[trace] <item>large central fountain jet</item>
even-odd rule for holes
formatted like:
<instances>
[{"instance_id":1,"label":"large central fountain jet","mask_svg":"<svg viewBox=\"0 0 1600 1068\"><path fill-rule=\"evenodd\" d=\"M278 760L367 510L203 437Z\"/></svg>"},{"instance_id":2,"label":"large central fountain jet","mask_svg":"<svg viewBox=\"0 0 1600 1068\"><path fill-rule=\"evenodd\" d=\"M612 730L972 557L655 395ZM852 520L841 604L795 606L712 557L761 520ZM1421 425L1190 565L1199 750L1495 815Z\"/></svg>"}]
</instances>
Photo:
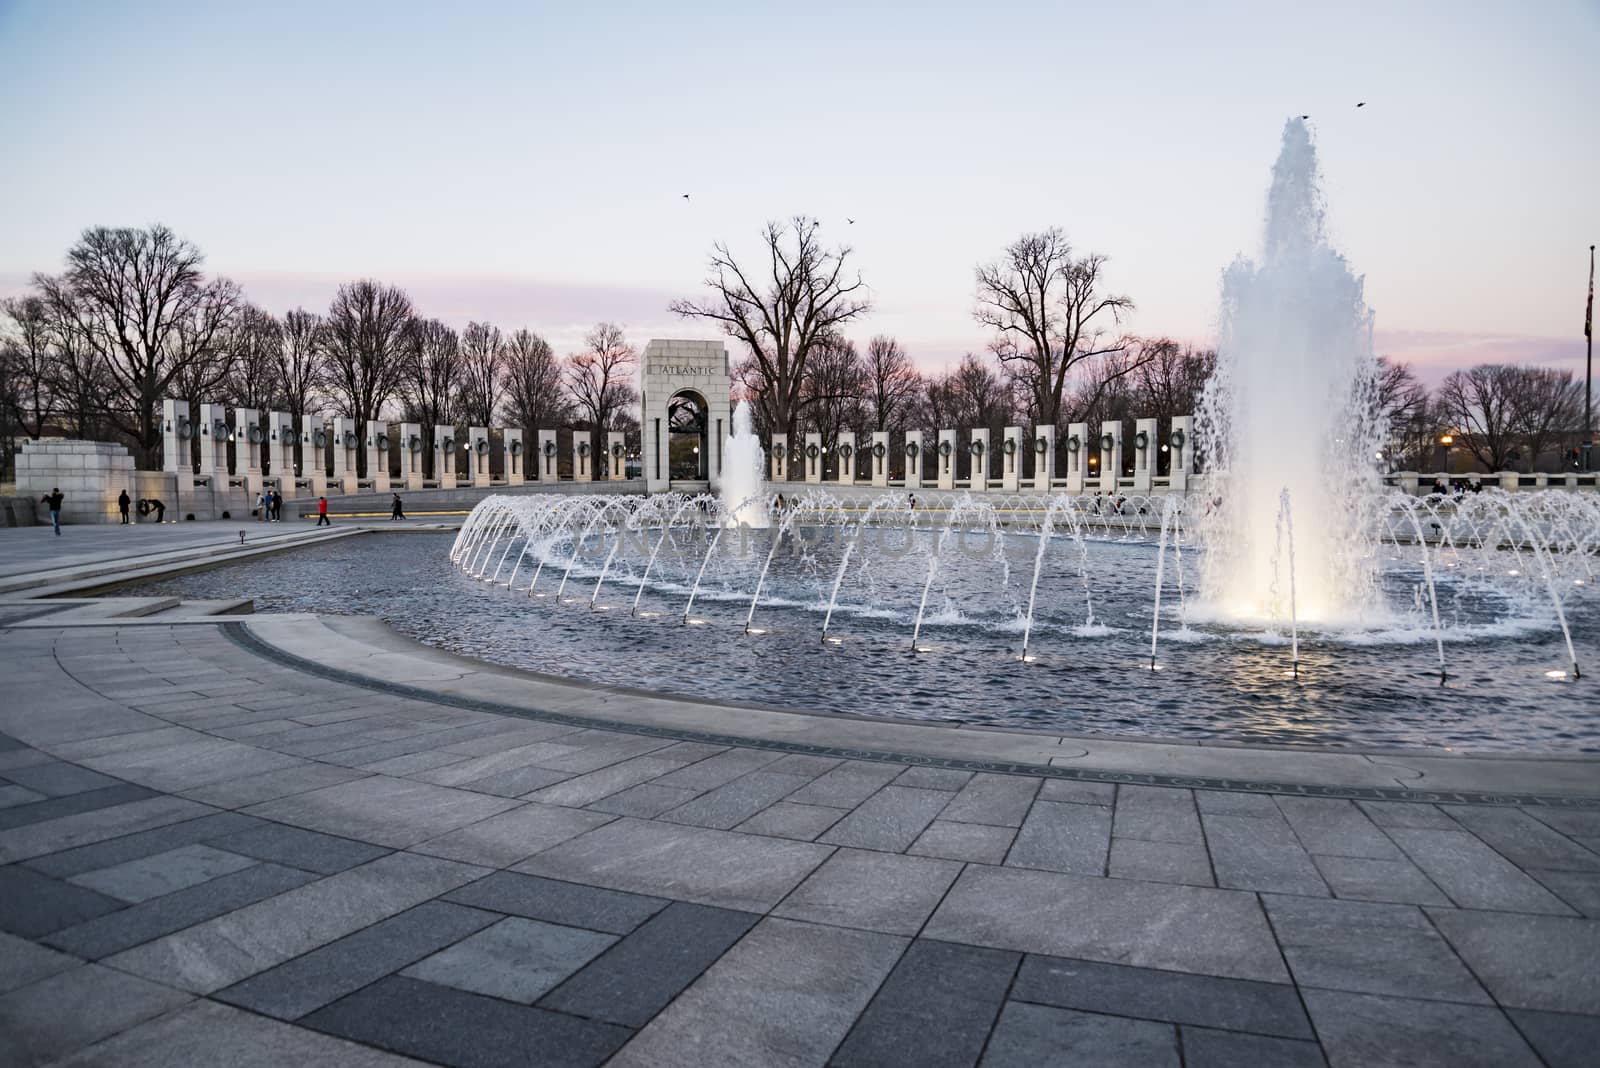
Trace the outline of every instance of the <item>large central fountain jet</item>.
<instances>
[{"instance_id":1,"label":"large central fountain jet","mask_svg":"<svg viewBox=\"0 0 1600 1068\"><path fill-rule=\"evenodd\" d=\"M1296 616L1301 620L1334 623L1367 619L1377 610L1373 511L1381 485L1376 456L1382 438L1372 399L1377 367L1371 347L1372 313L1364 301L1362 281L1327 241L1315 148L1303 120L1287 122L1269 190L1261 262L1238 259L1225 271L1218 367L1200 408L1199 429L1207 476L1203 498L1188 507L1209 550L1202 591L1213 612L1232 619L1288 619L1290 590L1288 538L1292 527Z\"/></svg>"}]
</instances>

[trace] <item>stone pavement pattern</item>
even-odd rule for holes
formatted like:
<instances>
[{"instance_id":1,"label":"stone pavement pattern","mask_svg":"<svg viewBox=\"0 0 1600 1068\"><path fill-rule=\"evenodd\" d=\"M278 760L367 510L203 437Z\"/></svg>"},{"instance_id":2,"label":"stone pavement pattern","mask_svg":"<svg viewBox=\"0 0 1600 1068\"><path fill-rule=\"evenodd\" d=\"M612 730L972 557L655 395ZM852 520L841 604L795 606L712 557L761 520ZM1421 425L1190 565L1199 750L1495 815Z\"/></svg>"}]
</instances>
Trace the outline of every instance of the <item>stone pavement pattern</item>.
<instances>
[{"instance_id":1,"label":"stone pavement pattern","mask_svg":"<svg viewBox=\"0 0 1600 1068\"><path fill-rule=\"evenodd\" d=\"M1045 779L722 746L513 717L390 695L302 673L239 647L214 625L0 629L0 1061L9 1064L888 1065L1580 1065L1600 1046L1600 809L1380 802Z\"/></svg>"}]
</instances>

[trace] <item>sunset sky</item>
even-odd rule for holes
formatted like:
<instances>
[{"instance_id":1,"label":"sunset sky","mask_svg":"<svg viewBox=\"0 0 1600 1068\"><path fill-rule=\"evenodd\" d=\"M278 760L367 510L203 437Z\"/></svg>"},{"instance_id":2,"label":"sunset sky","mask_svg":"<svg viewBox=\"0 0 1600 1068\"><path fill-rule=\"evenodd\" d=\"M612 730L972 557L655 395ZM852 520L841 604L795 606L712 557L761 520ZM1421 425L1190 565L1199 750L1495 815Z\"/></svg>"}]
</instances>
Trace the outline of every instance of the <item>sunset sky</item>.
<instances>
[{"instance_id":1,"label":"sunset sky","mask_svg":"<svg viewBox=\"0 0 1600 1068\"><path fill-rule=\"evenodd\" d=\"M1285 117L1307 113L1322 156L1332 237L1366 281L1382 351L1415 361L1429 380L1471 362L1528 360L1581 370L1588 245L1600 238L1596 54L1600 52L1600 5L1593 1L1295 4L1278 2L962 3L417 4L397 2L170 3L0 0L0 294L22 290L31 272L61 270L63 253L85 226L166 223L206 251L208 269L234 278L266 309L324 308L338 282L366 275L404 286L427 316L537 329L564 351L600 318L625 323L631 340L711 335L666 313L671 297L698 295L713 240L755 256L762 223L801 212L818 217L831 238L851 244L877 308L852 334L894 333L930 369L984 348L988 334L972 320L973 268L1021 233L1059 224L1079 248L1111 256L1110 282L1139 304L1130 330L1203 342L1214 334L1220 270L1236 255L1255 251L1268 173Z\"/></svg>"}]
</instances>

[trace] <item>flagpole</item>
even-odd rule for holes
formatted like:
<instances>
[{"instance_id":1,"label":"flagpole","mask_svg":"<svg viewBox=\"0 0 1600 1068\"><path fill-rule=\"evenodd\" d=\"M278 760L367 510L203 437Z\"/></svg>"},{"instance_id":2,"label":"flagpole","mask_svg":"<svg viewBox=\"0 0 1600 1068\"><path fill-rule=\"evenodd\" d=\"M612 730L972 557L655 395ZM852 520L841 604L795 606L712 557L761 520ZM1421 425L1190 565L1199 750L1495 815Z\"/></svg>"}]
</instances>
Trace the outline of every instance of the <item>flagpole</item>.
<instances>
[{"instance_id":1,"label":"flagpole","mask_svg":"<svg viewBox=\"0 0 1600 1068\"><path fill-rule=\"evenodd\" d=\"M1591 265L1585 324L1586 348L1586 371L1583 463L1585 471L1592 469L1592 460L1594 441L1594 426L1592 416L1592 351L1595 256L1595 245L1590 244Z\"/></svg>"}]
</instances>

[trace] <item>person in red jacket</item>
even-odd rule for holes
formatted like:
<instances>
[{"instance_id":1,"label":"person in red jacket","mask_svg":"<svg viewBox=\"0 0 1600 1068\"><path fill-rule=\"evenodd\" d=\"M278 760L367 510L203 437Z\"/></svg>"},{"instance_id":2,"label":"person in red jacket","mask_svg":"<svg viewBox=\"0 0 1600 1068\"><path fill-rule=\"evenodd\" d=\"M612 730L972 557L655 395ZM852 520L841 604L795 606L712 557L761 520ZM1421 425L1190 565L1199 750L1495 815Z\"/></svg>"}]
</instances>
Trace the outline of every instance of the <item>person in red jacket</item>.
<instances>
[{"instance_id":1,"label":"person in red jacket","mask_svg":"<svg viewBox=\"0 0 1600 1068\"><path fill-rule=\"evenodd\" d=\"M318 516L318 521L316 525L319 527L325 525L332 526L328 516L328 503L326 497L319 497Z\"/></svg>"}]
</instances>

